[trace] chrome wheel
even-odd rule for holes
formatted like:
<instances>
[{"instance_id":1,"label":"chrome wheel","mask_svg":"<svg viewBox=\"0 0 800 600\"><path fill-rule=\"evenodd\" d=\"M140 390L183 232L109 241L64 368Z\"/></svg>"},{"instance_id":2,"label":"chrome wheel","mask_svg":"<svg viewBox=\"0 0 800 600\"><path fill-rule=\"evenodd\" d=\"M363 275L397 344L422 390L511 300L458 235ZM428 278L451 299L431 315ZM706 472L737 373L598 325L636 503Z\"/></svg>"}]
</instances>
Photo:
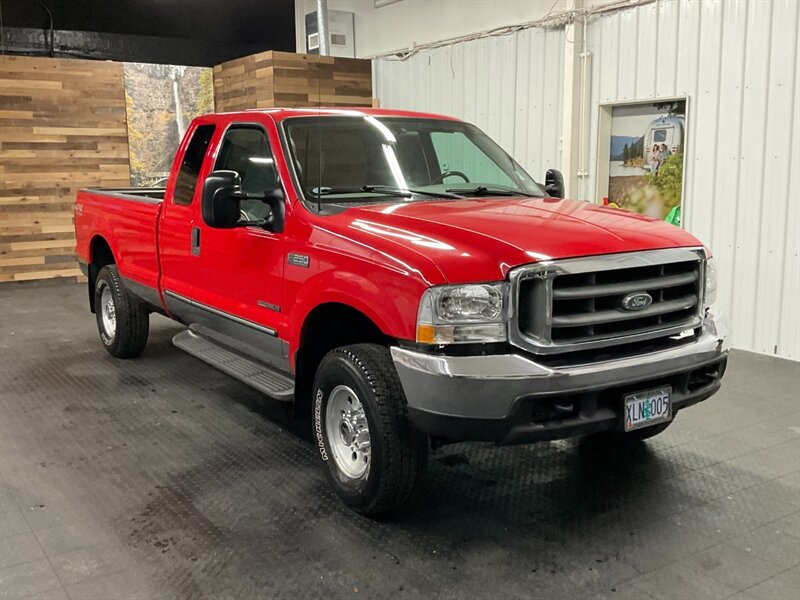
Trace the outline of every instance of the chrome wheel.
<instances>
[{"instance_id":1,"label":"chrome wheel","mask_svg":"<svg viewBox=\"0 0 800 600\"><path fill-rule=\"evenodd\" d=\"M100 302L101 317L104 336L110 341L114 339L116 331L116 315L113 295L109 286L105 285L102 290Z\"/></svg>"},{"instance_id":2,"label":"chrome wheel","mask_svg":"<svg viewBox=\"0 0 800 600\"><path fill-rule=\"evenodd\" d=\"M355 392L349 386L339 385L331 391L327 405L325 420L326 433L334 460L339 469L348 477L352 479L359 479L368 471L370 464L370 432L363 406Z\"/></svg>"}]
</instances>

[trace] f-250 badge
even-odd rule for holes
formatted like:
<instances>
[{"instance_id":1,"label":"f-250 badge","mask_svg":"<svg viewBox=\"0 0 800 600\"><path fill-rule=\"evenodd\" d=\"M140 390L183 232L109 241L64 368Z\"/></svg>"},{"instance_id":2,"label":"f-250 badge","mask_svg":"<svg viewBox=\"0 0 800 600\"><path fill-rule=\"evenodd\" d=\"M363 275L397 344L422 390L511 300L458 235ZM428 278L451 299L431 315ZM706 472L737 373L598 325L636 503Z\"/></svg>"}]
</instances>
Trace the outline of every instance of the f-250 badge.
<instances>
[{"instance_id":1,"label":"f-250 badge","mask_svg":"<svg viewBox=\"0 0 800 600\"><path fill-rule=\"evenodd\" d=\"M310 260L309 256L295 253L288 253L288 264L294 266L305 268L309 267Z\"/></svg>"}]
</instances>

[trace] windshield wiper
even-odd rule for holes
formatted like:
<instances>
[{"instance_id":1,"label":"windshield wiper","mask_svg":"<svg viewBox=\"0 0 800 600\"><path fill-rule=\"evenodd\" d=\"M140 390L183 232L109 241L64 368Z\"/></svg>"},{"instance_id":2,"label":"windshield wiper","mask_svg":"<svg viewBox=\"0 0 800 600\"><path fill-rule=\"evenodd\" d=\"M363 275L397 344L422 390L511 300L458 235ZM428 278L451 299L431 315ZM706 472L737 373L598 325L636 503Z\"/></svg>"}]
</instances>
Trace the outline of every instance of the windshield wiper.
<instances>
[{"instance_id":1,"label":"windshield wiper","mask_svg":"<svg viewBox=\"0 0 800 600\"><path fill-rule=\"evenodd\" d=\"M446 190L449 193L471 196L515 196L540 197L536 195L521 191L499 186L490 186L480 185L473 188L450 188Z\"/></svg>"},{"instance_id":2,"label":"windshield wiper","mask_svg":"<svg viewBox=\"0 0 800 600\"><path fill-rule=\"evenodd\" d=\"M396 197L409 198L414 194L437 198L457 199L460 197L452 193L435 192L413 189L408 189L379 184L373 185L366 185L359 187L323 187L315 188L310 191L310 195L318 199L331 195L367 193ZM360 196L353 198L328 198L327 201L332 202L350 202L369 201L371 197Z\"/></svg>"},{"instance_id":3,"label":"windshield wiper","mask_svg":"<svg viewBox=\"0 0 800 600\"><path fill-rule=\"evenodd\" d=\"M309 194L319 202L323 201L332 203L359 202L374 200L372 196L362 196L337 198L325 198L326 196L344 194L376 194L385 196L409 198L413 195L408 191L392 188L388 188L384 189L384 186L379 186L366 185L359 187L320 187L309 190Z\"/></svg>"},{"instance_id":4,"label":"windshield wiper","mask_svg":"<svg viewBox=\"0 0 800 600\"><path fill-rule=\"evenodd\" d=\"M407 188L401 188L384 185L374 185L365 187L387 191L408 192L420 195L437 198L458 199L459 196L449 191L445 192L435 192L423 190Z\"/></svg>"}]
</instances>

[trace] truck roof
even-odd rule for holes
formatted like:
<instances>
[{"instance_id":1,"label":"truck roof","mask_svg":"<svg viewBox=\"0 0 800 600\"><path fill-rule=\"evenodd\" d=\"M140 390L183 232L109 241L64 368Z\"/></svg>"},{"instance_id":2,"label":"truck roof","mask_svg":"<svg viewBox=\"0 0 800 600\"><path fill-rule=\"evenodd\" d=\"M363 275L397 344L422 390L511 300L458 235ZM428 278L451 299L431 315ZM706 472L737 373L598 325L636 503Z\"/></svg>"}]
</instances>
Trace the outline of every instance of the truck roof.
<instances>
[{"instance_id":1,"label":"truck roof","mask_svg":"<svg viewBox=\"0 0 800 600\"><path fill-rule=\"evenodd\" d=\"M461 120L451 116L420 112L381 108L357 107L327 107L287 108L276 107L265 109L250 109L243 111L236 111L216 114L224 115L229 117L239 115L245 118L255 112L259 113L268 114L276 121L281 121L287 118L296 117L319 116L359 116L410 117L457 121Z\"/></svg>"}]
</instances>

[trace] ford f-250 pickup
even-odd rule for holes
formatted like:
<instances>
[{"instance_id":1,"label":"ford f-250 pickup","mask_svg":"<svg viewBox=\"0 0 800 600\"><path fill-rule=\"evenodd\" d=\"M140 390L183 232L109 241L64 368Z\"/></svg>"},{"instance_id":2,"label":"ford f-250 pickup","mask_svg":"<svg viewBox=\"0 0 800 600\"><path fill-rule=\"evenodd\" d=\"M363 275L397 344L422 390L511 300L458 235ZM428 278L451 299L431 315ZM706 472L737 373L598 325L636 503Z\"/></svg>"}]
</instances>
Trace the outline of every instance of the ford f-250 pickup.
<instances>
[{"instance_id":1,"label":"ford f-250 pickup","mask_svg":"<svg viewBox=\"0 0 800 600\"><path fill-rule=\"evenodd\" d=\"M475 126L449 117L387 110L275 109L203 116L194 120L179 147L165 189L90 189L79 192L74 207L78 259L88 277L89 299L104 347L116 358L139 356L147 342L150 312L161 313L188 326L173 339L174 345L277 400L293 401L298 412L310 416L313 438L330 484L347 505L367 515L390 511L406 503L422 479L430 448L451 441L486 440L509 445L590 434L614 442L637 442L665 430L678 412L718 391L728 355L727 331L715 305L716 275L711 253L687 231L631 212L563 199L563 180L557 171L548 171L545 187L538 184L509 155Z\"/></svg>"}]
</instances>

